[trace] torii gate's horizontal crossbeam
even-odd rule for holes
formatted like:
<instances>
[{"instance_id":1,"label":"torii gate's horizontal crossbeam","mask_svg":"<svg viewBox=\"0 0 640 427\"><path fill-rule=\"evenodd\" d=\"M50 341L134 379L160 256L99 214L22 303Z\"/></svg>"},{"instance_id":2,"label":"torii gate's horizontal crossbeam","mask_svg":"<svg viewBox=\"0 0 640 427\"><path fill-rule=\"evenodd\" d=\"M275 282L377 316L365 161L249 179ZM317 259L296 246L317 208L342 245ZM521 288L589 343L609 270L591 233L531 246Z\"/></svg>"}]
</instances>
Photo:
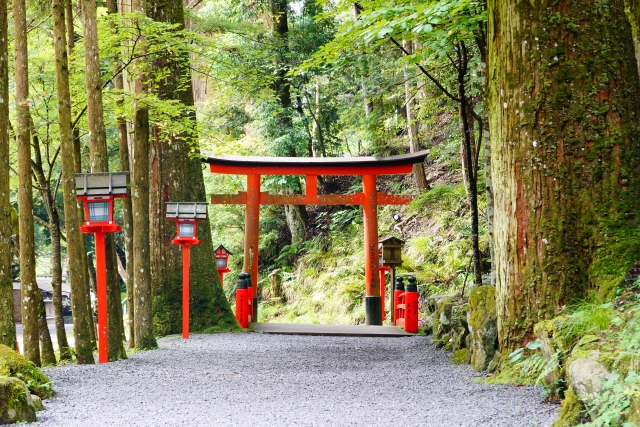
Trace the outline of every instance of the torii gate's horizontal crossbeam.
<instances>
[{"instance_id":1,"label":"torii gate's horizontal crossbeam","mask_svg":"<svg viewBox=\"0 0 640 427\"><path fill-rule=\"evenodd\" d=\"M280 205L284 204L291 205L363 205L365 200L364 193L344 194L308 195L290 194L292 195L274 195L267 192L260 192L259 204L264 205ZM217 194L211 195L211 204L247 204L247 192L240 192L234 195ZM411 203L412 196L398 195L393 195L381 192L377 192L377 205L401 205Z\"/></svg>"},{"instance_id":2,"label":"torii gate's horizontal crossbeam","mask_svg":"<svg viewBox=\"0 0 640 427\"><path fill-rule=\"evenodd\" d=\"M227 156L209 156L202 160L210 165L211 172L215 173L249 175L355 175L359 176L366 175L383 175L406 174L411 173L414 164L422 162L429 152L425 150L420 152L401 155L384 157L337 157L303 158L293 157L289 158L273 157Z\"/></svg>"}]
</instances>

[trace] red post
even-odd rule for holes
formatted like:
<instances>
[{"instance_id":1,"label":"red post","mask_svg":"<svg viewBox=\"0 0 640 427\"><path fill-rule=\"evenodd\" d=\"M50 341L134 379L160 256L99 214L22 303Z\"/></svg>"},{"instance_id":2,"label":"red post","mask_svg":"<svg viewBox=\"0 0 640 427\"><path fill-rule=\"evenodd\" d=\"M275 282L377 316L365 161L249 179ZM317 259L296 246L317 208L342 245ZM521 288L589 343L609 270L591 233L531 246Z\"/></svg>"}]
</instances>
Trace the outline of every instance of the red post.
<instances>
[{"instance_id":1,"label":"red post","mask_svg":"<svg viewBox=\"0 0 640 427\"><path fill-rule=\"evenodd\" d=\"M377 202L376 175L362 175L364 199L363 211L364 213L365 253L365 323L368 325L382 325L382 305L380 295L380 284L378 270L379 266L378 253L378 235Z\"/></svg>"},{"instance_id":2,"label":"red post","mask_svg":"<svg viewBox=\"0 0 640 427\"><path fill-rule=\"evenodd\" d=\"M405 294L405 320L404 331L410 333L418 333L418 291L415 277L410 277L409 276Z\"/></svg>"},{"instance_id":3,"label":"red post","mask_svg":"<svg viewBox=\"0 0 640 427\"><path fill-rule=\"evenodd\" d=\"M248 301L251 297L250 291L247 289L247 285L245 279L241 277L236 290L236 318L239 324L243 328L248 328L248 323L249 307Z\"/></svg>"},{"instance_id":4,"label":"red post","mask_svg":"<svg viewBox=\"0 0 640 427\"><path fill-rule=\"evenodd\" d=\"M404 294L405 290L402 277L398 277L394 285L393 296L393 304L392 309L394 312L394 318L393 318L395 326L403 326L404 324L405 311L404 310ZM402 305L400 308L400 303Z\"/></svg>"},{"instance_id":5,"label":"red post","mask_svg":"<svg viewBox=\"0 0 640 427\"><path fill-rule=\"evenodd\" d=\"M99 363L108 363L108 336L107 313L107 292L105 242L104 232L99 231L95 233L96 261L97 289L98 315L98 331Z\"/></svg>"},{"instance_id":6,"label":"red post","mask_svg":"<svg viewBox=\"0 0 640 427\"><path fill-rule=\"evenodd\" d=\"M224 288L224 273L222 271L218 270L218 273L221 286Z\"/></svg>"},{"instance_id":7,"label":"red post","mask_svg":"<svg viewBox=\"0 0 640 427\"><path fill-rule=\"evenodd\" d=\"M391 267L385 266L379 266L380 274L380 288L381 304L382 320L384 321L386 317L385 308L385 297L386 293L385 272L391 271Z\"/></svg>"},{"instance_id":8,"label":"red post","mask_svg":"<svg viewBox=\"0 0 640 427\"><path fill-rule=\"evenodd\" d=\"M183 296L182 319L182 333L183 339L189 339L189 316L190 302L189 283L190 275L189 277L190 267L190 245L186 244L183 244Z\"/></svg>"},{"instance_id":9,"label":"red post","mask_svg":"<svg viewBox=\"0 0 640 427\"><path fill-rule=\"evenodd\" d=\"M380 271L380 286L381 308L381 318L383 322L385 319L385 270L381 268Z\"/></svg>"},{"instance_id":10,"label":"red post","mask_svg":"<svg viewBox=\"0 0 640 427\"><path fill-rule=\"evenodd\" d=\"M247 175L247 192L245 236L244 255L244 265L242 270L251 274L252 285L252 295L250 295L252 308L252 321L257 321L257 295L258 273L258 256L259 234L260 187L260 175Z\"/></svg>"}]
</instances>

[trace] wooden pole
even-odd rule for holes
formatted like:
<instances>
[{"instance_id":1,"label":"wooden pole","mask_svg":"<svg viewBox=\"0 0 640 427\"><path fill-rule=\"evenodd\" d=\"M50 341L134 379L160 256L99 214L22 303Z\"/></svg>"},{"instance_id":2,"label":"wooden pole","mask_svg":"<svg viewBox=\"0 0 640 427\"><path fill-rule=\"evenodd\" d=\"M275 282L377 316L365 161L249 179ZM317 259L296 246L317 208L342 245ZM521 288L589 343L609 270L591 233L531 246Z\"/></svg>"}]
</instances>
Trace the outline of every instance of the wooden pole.
<instances>
[{"instance_id":1,"label":"wooden pole","mask_svg":"<svg viewBox=\"0 0 640 427\"><path fill-rule=\"evenodd\" d=\"M365 325L382 325L382 307L380 293L380 285L378 251L377 191L376 186L376 175L362 175L363 184L364 202L363 209L364 213L365 267Z\"/></svg>"},{"instance_id":2,"label":"wooden pole","mask_svg":"<svg viewBox=\"0 0 640 427\"><path fill-rule=\"evenodd\" d=\"M96 254L96 265L97 287L98 313L98 319L99 329L98 333L99 345L99 364L108 363L108 346L107 293L106 266L105 241L105 237L103 232L95 232Z\"/></svg>"},{"instance_id":3,"label":"wooden pole","mask_svg":"<svg viewBox=\"0 0 640 427\"><path fill-rule=\"evenodd\" d=\"M190 292L189 288L190 284L189 282L190 278L189 274L190 272L190 246L187 244L183 244L183 294L182 333L183 339L188 339L189 337Z\"/></svg>"},{"instance_id":4,"label":"wooden pole","mask_svg":"<svg viewBox=\"0 0 640 427\"><path fill-rule=\"evenodd\" d=\"M256 322L258 317L257 297L258 283L258 255L259 233L260 186L260 175L251 174L247 176L247 194L245 228L245 237L243 271L250 274L253 289L252 302L253 311L252 316L252 321Z\"/></svg>"}]
</instances>

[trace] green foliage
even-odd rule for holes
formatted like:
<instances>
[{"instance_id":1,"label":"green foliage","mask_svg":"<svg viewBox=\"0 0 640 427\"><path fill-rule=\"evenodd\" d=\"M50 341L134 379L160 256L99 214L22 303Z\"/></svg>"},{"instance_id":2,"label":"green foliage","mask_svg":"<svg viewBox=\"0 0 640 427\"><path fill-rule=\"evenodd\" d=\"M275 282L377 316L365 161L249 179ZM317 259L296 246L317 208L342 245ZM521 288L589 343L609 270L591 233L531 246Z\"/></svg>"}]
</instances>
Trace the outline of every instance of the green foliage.
<instances>
[{"instance_id":1,"label":"green foliage","mask_svg":"<svg viewBox=\"0 0 640 427\"><path fill-rule=\"evenodd\" d=\"M592 418L591 422L584 424L585 426L594 427L605 427L622 425L624 427L629 427L638 426L634 423L628 423L624 422L624 416L634 399L640 397L640 379L638 375L635 371L631 371L623 378L617 373L613 374L611 378L604 383L602 388L588 404Z\"/></svg>"},{"instance_id":2,"label":"green foliage","mask_svg":"<svg viewBox=\"0 0 640 427\"><path fill-rule=\"evenodd\" d=\"M541 345L539 340L535 339L524 347L514 350L508 357L508 362L512 365L513 369L520 372L523 377L529 380L533 380L533 384L542 384L547 395L558 391L559 384L548 384L544 381L548 375L558 370L562 356L559 350L548 360L544 358L539 350Z\"/></svg>"}]
</instances>

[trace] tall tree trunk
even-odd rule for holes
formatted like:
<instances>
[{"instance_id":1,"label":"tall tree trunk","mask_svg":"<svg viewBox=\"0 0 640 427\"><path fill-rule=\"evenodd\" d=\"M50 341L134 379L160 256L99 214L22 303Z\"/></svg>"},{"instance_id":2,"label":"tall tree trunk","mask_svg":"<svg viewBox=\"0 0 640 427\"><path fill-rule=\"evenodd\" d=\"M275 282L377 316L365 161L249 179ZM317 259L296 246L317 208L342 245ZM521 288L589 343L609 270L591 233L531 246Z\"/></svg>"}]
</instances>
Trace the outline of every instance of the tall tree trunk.
<instances>
[{"instance_id":1,"label":"tall tree trunk","mask_svg":"<svg viewBox=\"0 0 640 427\"><path fill-rule=\"evenodd\" d=\"M109 171L108 158L102 99L102 81L100 73L100 64L97 28L97 8L95 0L82 0L82 10L84 21L84 42L85 78L87 98L87 114L90 139L90 160L92 173ZM122 309L120 295L120 286L118 277L114 236L110 233L105 236L105 246L107 277L108 336L108 357L110 361L125 359L126 353L123 345L124 339L124 332L122 328Z\"/></svg>"},{"instance_id":2,"label":"tall tree trunk","mask_svg":"<svg viewBox=\"0 0 640 427\"><path fill-rule=\"evenodd\" d=\"M9 41L8 26L8 3L3 3L0 7L0 343L15 349L16 335L12 282L11 219L9 163L9 82L8 45Z\"/></svg>"},{"instance_id":3,"label":"tall tree trunk","mask_svg":"<svg viewBox=\"0 0 640 427\"><path fill-rule=\"evenodd\" d=\"M491 164L495 201L494 237L497 275L497 301L499 338L504 353L533 338L532 327L538 321L552 316L567 303L593 295L608 299L624 278L628 268L640 259L640 141L637 137L638 112L640 108L640 90L630 26L626 18L622 0L611 0L604 4L592 4L578 0L525 2L510 0L488 0L489 32L489 116L492 135Z\"/></svg>"},{"instance_id":4,"label":"tall tree trunk","mask_svg":"<svg viewBox=\"0 0 640 427\"><path fill-rule=\"evenodd\" d=\"M90 328L89 328L92 346L95 350L97 348L96 330L94 319L94 311L91 302L90 292L91 288L91 282L87 272L89 270L87 248L89 239L89 235L83 234L82 243L82 266L83 282L85 285L87 296L85 299L88 305L87 309L90 314L89 318ZM67 36L66 42L68 55L71 56L75 48L75 39L73 9L72 0L64 0L64 8ZM80 130L76 125L72 130L73 149L75 173L83 173L82 164ZM85 217L83 202L77 199L78 218L80 223L84 223L84 215Z\"/></svg>"},{"instance_id":5,"label":"tall tree trunk","mask_svg":"<svg viewBox=\"0 0 640 427\"><path fill-rule=\"evenodd\" d=\"M158 334L178 333L181 329L181 316L182 262L181 247L170 243L175 234L175 225L165 220L164 201L178 201L202 202L206 200L201 160L189 156L191 152L199 152L197 135L160 135L161 129L157 129L151 154L152 162L151 170L153 193L151 204L153 226L151 231L152 251L152 269L154 288L154 315ZM217 276L210 273L216 269L209 221L201 221L198 225L198 233L201 243L191 249L190 290L190 330L202 331L212 326L227 326L237 324ZM193 107L194 103L189 64L189 57L166 60L155 66L165 68L168 77L159 83L158 91L160 98L178 100L187 107ZM184 26L184 12L181 0L153 0L148 15L157 21ZM192 128L196 128L194 112L186 109L184 116L195 123Z\"/></svg>"},{"instance_id":6,"label":"tall tree trunk","mask_svg":"<svg viewBox=\"0 0 640 427\"><path fill-rule=\"evenodd\" d=\"M472 108L466 93L465 79L468 71L468 54L464 42L460 42L456 48L458 63L458 74L457 78L458 94L460 100L459 107L459 113L462 126L464 162L468 184L468 197L471 214L471 228L472 260L474 269L475 281L475 285L478 286L482 284L481 254L479 247L479 215L477 193L477 167L474 171L474 162L475 146L473 132L473 119L470 110Z\"/></svg>"},{"instance_id":7,"label":"tall tree trunk","mask_svg":"<svg viewBox=\"0 0 640 427\"><path fill-rule=\"evenodd\" d=\"M38 186L40 194L44 202L48 217L48 226L51 244L52 285L52 298L57 338L60 352L60 360L71 360L72 356L67 339L64 324L61 289L62 285L62 269L60 219L55 200L54 190L51 185L51 170L45 175L40 144L40 140L35 133L35 127L32 116L30 118L30 124L34 137L32 138L35 157L33 164L33 170ZM44 365L51 364L50 354L45 355L46 348L45 343L50 340L48 326L44 329L40 328L40 338L43 349L42 361Z\"/></svg>"},{"instance_id":8,"label":"tall tree trunk","mask_svg":"<svg viewBox=\"0 0 640 427\"><path fill-rule=\"evenodd\" d=\"M136 342L136 347L140 349L148 349L157 347L153 327L152 296L152 287L150 270L149 215L149 108L146 102L147 86L144 80L148 78L144 72L138 71L135 80L134 133L132 195L132 209L135 214L133 218L133 250L135 254L134 263L134 306L135 317L134 321ZM134 12L145 12L145 0L132 0L132 8ZM144 64L142 59L138 59L137 64L141 69Z\"/></svg>"},{"instance_id":9,"label":"tall tree trunk","mask_svg":"<svg viewBox=\"0 0 640 427\"><path fill-rule=\"evenodd\" d=\"M52 366L57 364L52 342L48 327L48 324L46 316L46 310L43 298L41 293L39 290L36 294L37 298L38 318L39 339L41 346L41 352L42 366Z\"/></svg>"},{"instance_id":10,"label":"tall tree trunk","mask_svg":"<svg viewBox=\"0 0 640 427\"><path fill-rule=\"evenodd\" d=\"M50 221L51 228L50 229L52 260L52 284L53 302L57 340L60 353L59 357L61 361L66 360L71 360L72 357L71 350L68 343L64 321L62 301L62 269L61 246L60 220L57 207L53 206Z\"/></svg>"},{"instance_id":11,"label":"tall tree trunk","mask_svg":"<svg viewBox=\"0 0 640 427\"><path fill-rule=\"evenodd\" d=\"M38 328L38 313L37 294L39 290L36 282L33 211L32 183L31 174L31 147L30 143L28 58L26 12L25 0L14 0L13 5L14 27L15 73L16 78L15 91L17 122L16 136L18 160L18 187L20 260L21 290L21 301L23 332L24 352L25 357L37 366L41 365Z\"/></svg>"},{"instance_id":12,"label":"tall tree trunk","mask_svg":"<svg viewBox=\"0 0 640 427\"><path fill-rule=\"evenodd\" d=\"M409 139L409 150L411 154L419 150L418 143L418 127L414 117L413 108L415 104L411 91L412 84L407 67L405 67L404 77L405 75L405 105L408 135ZM422 162L413 165L413 174L416 187L421 191L429 190L430 187L425 174L424 165ZM403 39L403 46L406 52L411 54L413 50L412 42Z\"/></svg>"},{"instance_id":13,"label":"tall tree trunk","mask_svg":"<svg viewBox=\"0 0 640 427\"><path fill-rule=\"evenodd\" d=\"M67 237L67 251L69 259L69 278L71 290L76 356L78 364L91 364L96 362L93 357L91 333L92 323L88 291L82 258L84 251L84 238L79 229L80 220L75 193L75 170L74 151L71 124L71 105L65 21L65 7L64 0L53 0L53 20L54 46L56 62L56 75L61 156L62 182L66 233Z\"/></svg>"},{"instance_id":14,"label":"tall tree trunk","mask_svg":"<svg viewBox=\"0 0 640 427\"><path fill-rule=\"evenodd\" d=\"M133 219L131 203L131 198L123 198L122 204L124 223L123 229L125 246L126 264L126 273L127 315L128 321L127 326L129 334L129 348L135 348L134 307L133 278L134 277L133 266L134 264L133 259L134 255L133 250ZM120 163L120 167L121 171L130 171L127 124L125 117L118 117L117 121L118 129L118 140ZM120 72L115 75L113 80L114 88L119 91L124 91L124 81L123 74ZM118 13L117 5L115 0L107 0L107 8L109 13ZM114 57L114 71L117 71L119 67L119 56ZM120 98L116 103L119 107L123 107L124 101Z\"/></svg>"}]
</instances>

